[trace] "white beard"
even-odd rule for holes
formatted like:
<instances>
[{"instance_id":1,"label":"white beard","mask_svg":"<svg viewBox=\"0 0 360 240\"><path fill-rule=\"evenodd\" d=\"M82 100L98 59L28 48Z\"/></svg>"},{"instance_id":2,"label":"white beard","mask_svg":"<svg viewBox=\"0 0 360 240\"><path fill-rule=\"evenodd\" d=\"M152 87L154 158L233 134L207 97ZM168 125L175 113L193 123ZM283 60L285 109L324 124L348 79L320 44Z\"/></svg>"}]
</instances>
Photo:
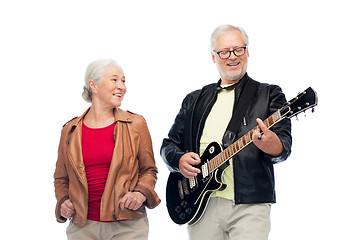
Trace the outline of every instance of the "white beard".
<instances>
[{"instance_id":1,"label":"white beard","mask_svg":"<svg viewBox=\"0 0 360 240\"><path fill-rule=\"evenodd\" d=\"M230 74L232 73L222 71L217 63L216 62L216 66L219 72L222 77L223 78L224 78L229 81L236 81L240 79L242 73L242 69L240 69L240 71L234 74Z\"/></svg>"}]
</instances>

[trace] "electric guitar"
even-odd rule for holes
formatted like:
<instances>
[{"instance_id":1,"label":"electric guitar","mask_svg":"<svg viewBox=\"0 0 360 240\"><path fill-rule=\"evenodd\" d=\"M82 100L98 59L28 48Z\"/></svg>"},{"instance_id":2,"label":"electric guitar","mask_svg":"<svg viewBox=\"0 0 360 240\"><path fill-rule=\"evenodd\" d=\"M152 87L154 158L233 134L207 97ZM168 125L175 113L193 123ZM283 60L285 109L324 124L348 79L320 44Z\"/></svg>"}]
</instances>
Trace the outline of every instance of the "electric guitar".
<instances>
[{"instance_id":1,"label":"electric guitar","mask_svg":"<svg viewBox=\"0 0 360 240\"><path fill-rule=\"evenodd\" d=\"M205 150L201 157L201 164L194 166L200 169L201 173L191 179L184 177L180 172L172 172L169 176L166 189L166 197L167 209L171 219L178 224L187 224L191 225L195 223L200 219L204 212L210 197L213 192L219 190L224 190L227 186L221 182L222 173L227 168L221 167L231 158L252 142L252 136L255 129L260 130L259 125L251 130L223 151L220 145L215 142L209 144ZM266 127L270 128L285 118L290 118L310 108L314 109L317 104L317 93L310 87L296 96L296 97L285 103L283 107L278 110L265 120L263 121Z\"/></svg>"}]
</instances>

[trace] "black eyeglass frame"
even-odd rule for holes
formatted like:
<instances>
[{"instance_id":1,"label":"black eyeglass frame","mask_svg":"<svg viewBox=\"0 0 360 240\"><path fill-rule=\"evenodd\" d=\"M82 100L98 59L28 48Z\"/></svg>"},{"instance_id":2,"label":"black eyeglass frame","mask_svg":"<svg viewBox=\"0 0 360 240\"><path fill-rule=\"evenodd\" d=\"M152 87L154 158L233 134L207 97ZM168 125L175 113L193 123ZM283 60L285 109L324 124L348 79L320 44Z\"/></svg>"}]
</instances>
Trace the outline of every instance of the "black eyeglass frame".
<instances>
[{"instance_id":1,"label":"black eyeglass frame","mask_svg":"<svg viewBox=\"0 0 360 240\"><path fill-rule=\"evenodd\" d=\"M219 58L222 59L226 59L230 58L232 52L235 56L240 57L238 56L243 56L245 54L247 47L247 46L244 47L239 47L234 49L230 51L221 51L215 52L217 51L213 50L214 53L218 54ZM229 56L226 58L224 58L220 57L220 53L222 53L223 52L229 52ZM242 48L244 49L244 53L240 55L238 55L234 52L239 49Z\"/></svg>"}]
</instances>

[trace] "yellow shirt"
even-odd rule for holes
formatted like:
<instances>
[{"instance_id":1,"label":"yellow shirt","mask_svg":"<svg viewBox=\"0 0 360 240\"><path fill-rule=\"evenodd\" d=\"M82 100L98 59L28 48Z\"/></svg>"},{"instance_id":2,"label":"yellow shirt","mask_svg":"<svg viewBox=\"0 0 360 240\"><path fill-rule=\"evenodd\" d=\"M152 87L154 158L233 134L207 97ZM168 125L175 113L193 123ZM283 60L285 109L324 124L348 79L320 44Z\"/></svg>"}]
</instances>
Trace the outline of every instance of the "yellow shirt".
<instances>
[{"instance_id":1,"label":"yellow shirt","mask_svg":"<svg viewBox=\"0 0 360 240\"><path fill-rule=\"evenodd\" d=\"M212 142L222 143L222 139L228 125L232 116L235 94L235 89L227 90L221 89L218 93L217 99L208 116L205 123L202 135L200 141L200 156L204 152L207 146ZM229 159L230 165L223 173L222 182L227 184L227 188L222 191L215 191L212 195L212 197L221 197L226 199L233 200L234 198L234 191L233 174L232 159Z\"/></svg>"}]
</instances>

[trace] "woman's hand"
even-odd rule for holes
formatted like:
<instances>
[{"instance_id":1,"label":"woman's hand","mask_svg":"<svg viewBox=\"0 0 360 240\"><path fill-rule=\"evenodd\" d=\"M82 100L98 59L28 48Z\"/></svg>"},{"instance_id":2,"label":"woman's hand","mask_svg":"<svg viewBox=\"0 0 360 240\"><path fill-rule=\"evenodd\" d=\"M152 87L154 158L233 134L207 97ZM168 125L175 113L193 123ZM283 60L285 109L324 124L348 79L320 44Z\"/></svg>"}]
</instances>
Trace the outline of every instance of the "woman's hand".
<instances>
[{"instance_id":1,"label":"woman's hand","mask_svg":"<svg viewBox=\"0 0 360 240\"><path fill-rule=\"evenodd\" d=\"M125 195L120 201L120 209L123 210L126 208L132 210L136 211L135 210L139 209L146 200L146 198L142 193L138 192L129 192L125 194Z\"/></svg>"},{"instance_id":2,"label":"woman's hand","mask_svg":"<svg viewBox=\"0 0 360 240\"><path fill-rule=\"evenodd\" d=\"M75 214L75 210L73 205L71 201L68 199L64 201L61 205L60 213L62 217L69 219L70 218Z\"/></svg>"}]
</instances>

